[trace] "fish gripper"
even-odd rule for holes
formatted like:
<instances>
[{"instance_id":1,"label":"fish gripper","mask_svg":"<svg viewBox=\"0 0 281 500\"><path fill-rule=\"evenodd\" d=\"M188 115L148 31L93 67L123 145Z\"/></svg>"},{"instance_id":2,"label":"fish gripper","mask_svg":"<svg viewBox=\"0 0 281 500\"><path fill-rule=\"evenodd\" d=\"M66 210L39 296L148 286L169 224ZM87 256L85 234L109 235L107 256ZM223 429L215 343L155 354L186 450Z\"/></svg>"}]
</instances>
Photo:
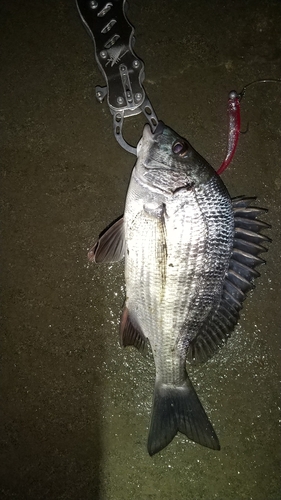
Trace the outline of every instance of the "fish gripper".
<instances>
[{"instance_id":1,"label":"fish gripper","mask_svg":"<svg viewBox=\"0 0 281 500\"><path fill-rule=\"evenodd\" d=\"M158 120L142 84L145 77L143 61L137 57L133 50L134 38L134 29L128 20L125 12L127 5L125 0L113 0L109 1L99 0L76 0L77 7L81 18L94 43L96 60L106 82L106 87L96 86L96 96L99 102L103 102L106 96L109 108L113 116L113 125L115 138L122 147L129 152L136 155L136 148L126 142L122 134L123 123L125 118L142 113L147 117L153 132L158 124Z\"/></svg>"}]
</instances>

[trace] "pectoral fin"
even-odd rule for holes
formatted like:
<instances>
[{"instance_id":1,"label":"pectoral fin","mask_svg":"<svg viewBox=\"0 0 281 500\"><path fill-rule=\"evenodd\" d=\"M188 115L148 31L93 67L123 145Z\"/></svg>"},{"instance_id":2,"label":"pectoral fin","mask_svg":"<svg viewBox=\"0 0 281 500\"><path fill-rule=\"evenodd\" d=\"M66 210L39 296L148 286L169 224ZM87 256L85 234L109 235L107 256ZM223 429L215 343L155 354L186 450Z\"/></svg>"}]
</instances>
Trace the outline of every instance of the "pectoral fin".
<instances>
[{"instance_id":1,"label":"pectoral fin","mask_svg":"<svg viewBox=\"0 0 281 500\"><path fill-rule=\"evenodd\" d=\"M90 249L88 253L88 259L90 262L103 263L115 262L119 261L124 257L125 253L125 236L124 231L123 216L122 216L102 232L97 241Z\"/></svg>"}]
</instances>

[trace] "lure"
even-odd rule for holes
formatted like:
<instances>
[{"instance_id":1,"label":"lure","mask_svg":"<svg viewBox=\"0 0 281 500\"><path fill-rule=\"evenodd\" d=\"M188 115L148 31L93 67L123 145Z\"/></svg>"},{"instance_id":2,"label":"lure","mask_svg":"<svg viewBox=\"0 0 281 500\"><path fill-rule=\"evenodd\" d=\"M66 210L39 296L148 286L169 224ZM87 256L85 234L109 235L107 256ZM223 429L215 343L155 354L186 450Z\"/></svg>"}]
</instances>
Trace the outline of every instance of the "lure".
<instances>
[{"instance_id":1,"label":"lure","mask_svg":"<svg viewBox=\"0 0 281 500\"><path fill-rule=\"evenodd\" d=\"M219 174L220 176L230 163L233 157L237 147L240 132L241 124L240 106L240 102L242 98L242 93L238 94L234 90L229 93L228 104L227 108L229 120L228 131L228 137L227 152L224 160L221 165L217 171L218 176Z\"/></svg>"},{"instance_id":2,"label":"lure","mask_svg":"<svg viewBox=\"0 0 281 500\"><path fill-rule=\"evenodd\" d=\"M250 86L257 83L264 83L277 82L281 83L281 79L265 79L261 80L257 80L245 85L240 93L238 93L234 90L229 93L227 110L229 119L228 126L228 139L227 150L226 155L221 165L217 171L217 175L221 175L228 166L232 160L236 150L239 138L241 125L240 103L242 98L245 94L246 89Z\"/></svg>"}]
</instances>

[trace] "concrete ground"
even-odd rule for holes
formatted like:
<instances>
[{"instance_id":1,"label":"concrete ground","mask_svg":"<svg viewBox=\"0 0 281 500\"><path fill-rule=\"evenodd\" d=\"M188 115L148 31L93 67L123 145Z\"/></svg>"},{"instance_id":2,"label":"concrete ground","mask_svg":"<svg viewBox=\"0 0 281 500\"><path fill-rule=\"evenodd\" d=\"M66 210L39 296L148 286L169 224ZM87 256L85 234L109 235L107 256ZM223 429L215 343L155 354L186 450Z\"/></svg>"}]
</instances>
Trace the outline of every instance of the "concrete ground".
<instances>
[{"instance_id":1,"label":"concrete ground","mask_svg":"<svg viewBox=\"0 0 281 500\"><path fill-rule=\"evenodd\" d=\"M213 360L202 367L190 370L191 378L220 438L222 451L214 452L194 444L180 435L162 452L150 459L146 447L154 379L154 365L150 354L144 359L133 349L122 350L119 346L118 323L124 297L123 264L94 266L87 263L87 248L104 227L121 213L134 157L121 149L113 138L111 117L107 105L95 102L94 86L104 82L95 62L92 43L81 23L73 0L51 0L40 2L2 0L1 5L1 242L2 299L1 314L1 417L0 498L22 500L129 500L133 499L280 500L280 436L278 425L280 358L280 200L281 177L280 83L260 84L249 88L242 102L242 129L249 131L241 136L235 160L222 177L232 196L244 194L258 197L258 205L270 208L265 220L272 225L269 235L273 240L255 290L245 304L241 320L231 340ZM279 0L174 0L130 0L129 17L136 29L136 52L146 63L146 89L159 118L190 140L194 147L217 168L224 157L227 132L226 104L228 92L259 78L280 78L280 43L281 5ZM141 134L143 120L137 117L125 123L127 138L136 143Z\"/></svg>"}]
</instances>

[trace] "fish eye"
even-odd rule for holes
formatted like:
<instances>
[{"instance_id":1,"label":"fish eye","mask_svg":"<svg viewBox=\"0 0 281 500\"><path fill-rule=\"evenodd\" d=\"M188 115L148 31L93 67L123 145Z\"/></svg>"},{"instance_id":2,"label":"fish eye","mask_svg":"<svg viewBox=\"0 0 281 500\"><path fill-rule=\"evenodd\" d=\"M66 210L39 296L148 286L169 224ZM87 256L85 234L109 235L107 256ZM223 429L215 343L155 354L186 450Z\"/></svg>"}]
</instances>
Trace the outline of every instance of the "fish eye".
<instances>
[{"instance_id":1,"label":"fish eye","mask_svg":"<svg viewBox=\"0 0 281 500\"><path fill-rule=\"evenodd\" d=\"M173 153L182 157L184 157L187 152L189 148L187 143L183 140L181 141L178 140L173 143L172 148Z\"/></svg>"}]
</instances>

